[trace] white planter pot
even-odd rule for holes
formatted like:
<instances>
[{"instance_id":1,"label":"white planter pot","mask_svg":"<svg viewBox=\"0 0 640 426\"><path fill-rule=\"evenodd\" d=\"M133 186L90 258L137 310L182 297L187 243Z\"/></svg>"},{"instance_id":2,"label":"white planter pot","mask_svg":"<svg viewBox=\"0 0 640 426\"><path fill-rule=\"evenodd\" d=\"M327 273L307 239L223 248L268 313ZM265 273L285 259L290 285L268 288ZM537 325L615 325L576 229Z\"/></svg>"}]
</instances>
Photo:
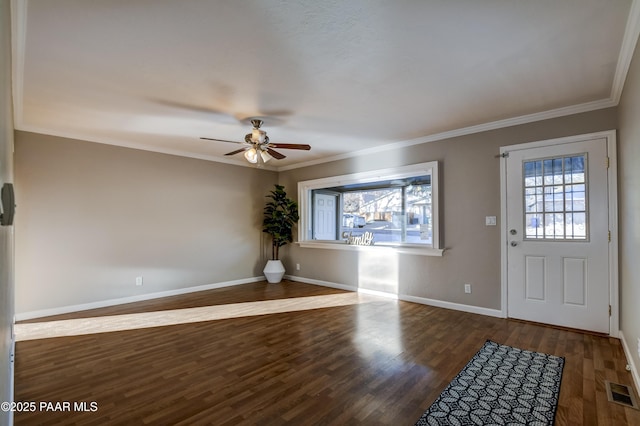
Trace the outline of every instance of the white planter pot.
<instances>
[{"instance_id":1,"label":"white planter pot","mask_svg":"<svg viewBox=\"0 0 640 426\"><path fill-rule=\"evenodd\" d=\"M263 272L266 278L269 283L279 283L284 275L285 269L281 261L279 260L268 260Z\"/></svg>"}]
</instances>

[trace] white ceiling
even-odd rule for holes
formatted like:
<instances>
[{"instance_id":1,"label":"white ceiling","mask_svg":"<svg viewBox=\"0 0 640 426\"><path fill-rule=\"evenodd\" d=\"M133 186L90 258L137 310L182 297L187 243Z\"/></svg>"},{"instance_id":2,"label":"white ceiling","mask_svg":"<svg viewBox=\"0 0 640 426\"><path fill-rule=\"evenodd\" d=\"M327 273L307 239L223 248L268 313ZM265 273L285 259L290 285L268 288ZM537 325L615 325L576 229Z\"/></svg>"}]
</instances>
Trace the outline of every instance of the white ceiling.
<instances>
[{"instance_id":1,"label":"white ceiling","mask_svg":"<svg viewBox=\"0 0 640 426\"><path fill-rule=\"evenodd\" d=\"M200 136L241 141L250 128L248 117L263 117L271 142L311 144L312 151L281 150L288 157L275 165L282 170L366 152L617 105L640 28L640 0L547 0L525 1L499 0L249 0L231 1L191 0L13 0L15 128L17 129L245 165L241 155L230 158L222 155L237 148L232 144L199 140Z\"/></svg>"}]
</instances>

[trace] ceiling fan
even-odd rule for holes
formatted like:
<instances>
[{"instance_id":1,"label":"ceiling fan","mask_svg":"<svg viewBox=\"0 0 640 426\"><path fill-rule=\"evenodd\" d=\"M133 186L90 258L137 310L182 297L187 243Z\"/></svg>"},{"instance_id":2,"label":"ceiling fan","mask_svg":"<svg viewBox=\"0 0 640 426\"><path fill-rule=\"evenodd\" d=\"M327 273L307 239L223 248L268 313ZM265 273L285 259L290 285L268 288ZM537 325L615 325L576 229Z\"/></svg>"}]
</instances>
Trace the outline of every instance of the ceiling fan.
<instances>
[{"instance_id":1,"label":"ceiling fan","mask_svg":"<svg viewBox=\"0 0 640 426\"><path fill-rule=\"evenodd\" d=\"M284 159L286 156L274 150L274 148L285 149L310 150L310 145L303 144L271 143L265 131L260 129L264 121L258 119L252 119L251 123L253 126L251 133L246 134L243 142L202 137L199 139L232 143L244 145L243 147L234 151L224 154L229 156L244 152L244 156L250 163L257 164L261 159L264 164L272 158L279 159Z\"/></svg>"}]
</instances>

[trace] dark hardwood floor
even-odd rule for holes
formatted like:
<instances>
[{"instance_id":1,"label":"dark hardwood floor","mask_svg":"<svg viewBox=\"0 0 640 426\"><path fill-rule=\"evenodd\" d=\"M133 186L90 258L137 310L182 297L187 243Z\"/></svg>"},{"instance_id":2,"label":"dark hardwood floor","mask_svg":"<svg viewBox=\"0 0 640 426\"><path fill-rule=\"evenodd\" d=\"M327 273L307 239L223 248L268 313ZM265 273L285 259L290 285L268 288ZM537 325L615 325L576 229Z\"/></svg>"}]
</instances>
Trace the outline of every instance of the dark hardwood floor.
<instances>
[{"instance_id":1,"label":"dark hardwood floor","mask_svg":"<svg viewBox=\"0 0 640 426\"><path fill-rule=\"evenodd\" d=\"M640 425L640 412L607 401L604 380L632 385L620 341L616 339L386 299L372 299L360 304L107 333L17 342L16 350L15 401L54 402L95 402L98 410L85 412L15 412L15 425L108 425L112 424L205 425L234 425L249 424L272 425L413 425L448 383L488 339L512 346L566 357L556 425ZM193 307L344 293L338 290L286 281L279 285L258 283L53 317L45 320L95 317Z\"/></svg>"}]
</instances>

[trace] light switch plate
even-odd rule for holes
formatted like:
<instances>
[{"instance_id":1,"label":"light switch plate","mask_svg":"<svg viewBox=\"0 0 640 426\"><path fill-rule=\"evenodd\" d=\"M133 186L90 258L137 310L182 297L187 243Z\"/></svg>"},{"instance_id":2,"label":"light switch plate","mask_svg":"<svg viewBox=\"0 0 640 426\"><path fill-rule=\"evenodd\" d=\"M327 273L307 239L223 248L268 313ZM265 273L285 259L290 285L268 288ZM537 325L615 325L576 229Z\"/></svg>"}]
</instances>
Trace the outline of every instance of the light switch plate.
<instances>
[{"instance_id":1,"label":"light switch plate","mask_svg":"<svg viewBox=\"0 0 640 426\"><path fill-rule=\"evenodd\" d=\"M485 220L486 226L496 226L497 222L497 220L496 216L486 216Z\"/></svg>"}]
</instances>

